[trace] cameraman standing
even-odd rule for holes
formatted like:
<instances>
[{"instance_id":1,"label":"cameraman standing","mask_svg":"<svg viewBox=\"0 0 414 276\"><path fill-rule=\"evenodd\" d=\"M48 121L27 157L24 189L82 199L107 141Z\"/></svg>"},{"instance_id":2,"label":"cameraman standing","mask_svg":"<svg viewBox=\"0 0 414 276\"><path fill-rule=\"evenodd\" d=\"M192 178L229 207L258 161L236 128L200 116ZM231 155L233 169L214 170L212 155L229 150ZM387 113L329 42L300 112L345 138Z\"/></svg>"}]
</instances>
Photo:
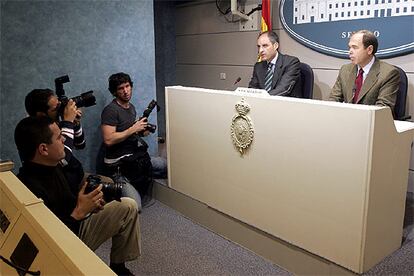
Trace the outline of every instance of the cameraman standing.
<instances>
[{"instance_id":1,"label":"cameraman standing","mask_svg":"<svg viewBox=\"0 0 414 276\"><path fill-rule=\"evenodd\" d=\"M137 114L134 106L131 102L133 82L128 74L120 72L112 75L108 78L109 85L108 89L114 97L113 101L105 107L101 115L101 126L103 137L103 141L106 147L104 162L107 171L111 177L118 173L127 178L139 193L144 203L149 197L144 198L148 193L149 188L152 181L152 168L151 159L147 151L148 145L139 135L147 135L150 133L146 129L148 125L147 118L136 120Z\"/></svg>"}]
</instances>

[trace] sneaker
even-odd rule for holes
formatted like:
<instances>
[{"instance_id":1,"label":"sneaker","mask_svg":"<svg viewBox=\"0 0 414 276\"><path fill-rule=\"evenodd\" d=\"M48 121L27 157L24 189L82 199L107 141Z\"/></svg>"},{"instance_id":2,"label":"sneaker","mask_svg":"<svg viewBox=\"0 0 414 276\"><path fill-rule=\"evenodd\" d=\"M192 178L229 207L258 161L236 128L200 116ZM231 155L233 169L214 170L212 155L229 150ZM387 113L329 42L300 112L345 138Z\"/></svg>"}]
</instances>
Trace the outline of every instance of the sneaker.
<instances>
[{"instance_id":1,"label":"sneaker","mask_svg":"<svg viewBox=\"0 0 414 276\"><path fill-rule=\"evenodd\" d=\"M117 275L122 276L134 276L134 274L127 268L126 267L124 263L116 264L112 263L111 262L110 267Z\"/></svg>"}]
</instances>

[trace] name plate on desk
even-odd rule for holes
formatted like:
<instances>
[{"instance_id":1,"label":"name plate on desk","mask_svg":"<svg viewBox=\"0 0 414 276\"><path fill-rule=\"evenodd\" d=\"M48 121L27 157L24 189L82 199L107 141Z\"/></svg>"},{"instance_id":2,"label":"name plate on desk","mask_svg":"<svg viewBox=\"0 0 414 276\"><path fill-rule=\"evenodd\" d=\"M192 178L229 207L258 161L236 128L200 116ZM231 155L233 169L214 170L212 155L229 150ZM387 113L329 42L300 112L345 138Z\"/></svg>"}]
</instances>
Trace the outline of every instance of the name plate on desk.
<instances>
[{"instance_id":1,"label":"name plate on desk","mask_svg":"<svg viewBox=\"0 0 414 276\"><path fill-rule=\"evenodd\" d=\"M239 87L234 91L237 92L246 93L258 95L264 95L268 96L269 95L267 91L263 89L248 88L244 87Z\"/></svg>"}]
</instances>

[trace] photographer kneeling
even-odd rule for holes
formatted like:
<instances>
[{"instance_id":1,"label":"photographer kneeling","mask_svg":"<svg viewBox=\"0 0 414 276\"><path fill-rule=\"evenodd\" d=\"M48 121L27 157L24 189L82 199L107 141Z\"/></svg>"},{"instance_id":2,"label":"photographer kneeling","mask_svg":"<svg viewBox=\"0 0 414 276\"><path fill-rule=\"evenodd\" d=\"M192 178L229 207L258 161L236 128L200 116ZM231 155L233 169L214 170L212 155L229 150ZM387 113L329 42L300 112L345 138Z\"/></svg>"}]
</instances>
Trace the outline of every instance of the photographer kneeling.
<instances>
[{"instance_id":1,"label":"photographer kneeling","mask_svg":"<svg viewBox=\"0 0 414 276\"><path fill-rule=\"evenodd\" d=\"M77 193L72 192L73 187L70 186L59 162L65 157L64 138L61 131L55 122L45 116L40 117L27 117L19 122L15 130L15 142L23 163L17 176L36 196L42 199L45 205L91 249L95 250L108 239L112 237L112 243L110 259L110 268L119 275L133 275L125 266L125 262L136 259L140 254L140 233L137 207L135 201L129 198L123 198L119 201L114 200L106 204L104 200L105 195L102 191L102 183L86 194L85 189L89 183L85 182Z\"/></svg>"},{"instance_id":2,"label":"photographer kneeling","mask_svg":"<svg viewBox=\"0 0 414 276\"><path fill-rule=\"evenodd\" d=\"M73 154L73 149L81 149L85 148L85 136L81 124L82 111L76 105L75 101L68 99L63 104L51 89L34 89L25 97L25 106L27 113L31 116L35 116L39 117L44 116L48 117L58 124L61 129L64 138L65 152L65 157L60 162L66 177L73 193L77 193L84 177L84 170L82 165L78 159ZM141 205L139 196L132 185L125 182L122 188L122 196L132 198L137 202L139 212L141 208ZM60 86L60 90L64 89Z\"/></svg>"},{"instance_id":3,"label":"photographer kneeling","mask_svg":"<svg viewBox=\"0 0 414 276\"><path fill-rule=\"evenodd\" d=\"M65 157L60 162L66 177L71 186L73 183L72 192L76 192L84 176L84 171L81 163L73 154L73 149L81 149L85 148L85 136L80 122L82 114L82 110L78 109L74 101L70 100L63 106L52 89L34 89L25 96L25 104L26 112L31 116L47 116L59 125L60 128L65 139L64 143L65 147Z\"/></svg>"},{"instance_id":4,"label":"photographer kneeling","mask_svg":"<svg viewBox=\"0 0 414 276\"><path fill-rule=\"evenodd\" d=\"M101 115L101 126L105 148L105 155L104 162L108 176L112 177L118 173L127 178L143 199L143 206L150 199L149 192L149 188L152 182L152 168L151 159L147 151L148 147L147 143L139 136L148 135L151 128L145 116L138 120L136 111L134 106L131 102L133 83L129 75L121 72L114 74L109 77L109 91L114 97L113 101L105 107Z\"/></svg>"}]
</instances>

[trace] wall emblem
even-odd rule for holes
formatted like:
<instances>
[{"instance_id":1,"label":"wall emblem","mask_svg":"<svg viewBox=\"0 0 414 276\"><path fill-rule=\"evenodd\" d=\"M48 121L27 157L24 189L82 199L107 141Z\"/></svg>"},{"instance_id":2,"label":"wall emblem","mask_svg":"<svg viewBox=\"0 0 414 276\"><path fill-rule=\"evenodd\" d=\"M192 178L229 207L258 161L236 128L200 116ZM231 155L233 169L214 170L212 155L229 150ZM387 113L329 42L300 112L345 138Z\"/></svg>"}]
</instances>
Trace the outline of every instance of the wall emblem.
<instances>
[{"instance_id":1,"label":"wall emblem","mask_svg":"<svg viewBox=\"0 0 414 276\"><path fill-rule=\"evenodd\" d=\"M280 7L280 18L284 27L291 37L300 43L319 52L333 56L344 58L348 58L348 43L349 37L354 30L367 29L373 32L377 37L379 41L379 48L376 55L381 58L385 58L402 55L414 52L414 38L413 34L414 18L414 1L410 0L281 0Z\"/></svg>"},{"instance_id":2,"label":"wall emblem","mask_svg":"<svg viewBox=\"0 0 414 276\"><path fill-rule=\"evenodd\" d=\"M239 151L242 156L251 144L253 140L254 135L254 131L252 123L250 118L246 115L250 110L250 106L244 101L243 97L242 100L235 105L236 110L238 113L233 117L231 127L231 136L233 143Z\"/></svg>"}]
</instances>

